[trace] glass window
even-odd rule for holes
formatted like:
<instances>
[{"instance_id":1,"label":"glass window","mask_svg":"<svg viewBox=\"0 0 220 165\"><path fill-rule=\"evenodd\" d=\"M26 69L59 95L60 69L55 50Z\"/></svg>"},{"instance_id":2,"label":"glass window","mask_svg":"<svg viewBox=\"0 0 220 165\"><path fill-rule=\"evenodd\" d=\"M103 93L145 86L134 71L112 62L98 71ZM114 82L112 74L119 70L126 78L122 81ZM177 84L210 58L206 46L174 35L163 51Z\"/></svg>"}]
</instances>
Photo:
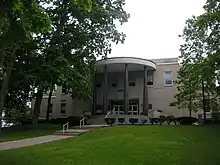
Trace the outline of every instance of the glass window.
<instances>
[{"instance_id":1,"label":"glass window","mask_svg":"<svg viewBox=\"0 0 220 165\"><path fill-rule=\"evenodd\" d=\"M164 74L165 84L169 85L172 84L173 84L172 75L172 71L165 71Z\"/></svg>"},{"instance_id":2,"label":"glass window","mask_svg":"<svg viewBox=\"0 0 220 165\"><path fill-rule=\"evenodd\" d=\"M66 103L61 103L61 114L65 114L66 112Z\"/></svg>"},{"instance_id":3,"label":"glass window","mask_svg":"<svg viewBox=\"0 0 220 165\"><path fill-rule=\"evenodd\" d=\"M96 87L101 87L101 84L96 84Z\"/></svg>"},{"instance_id":4,"label":"glass window","mask_svg":"<svg viewBox=\"0 0 220 165\"><path fill-rule=\"evenodd\" d=\"M152 104L149 104L148 107L150 109L152 109Z\"/></svg>"},{"instance_id":5,"label":"glass window","mask_svg":"<svg viewBox=\"0 0 220 165\"><path fill-rule=\"evenodd\" d=\"M129 86L136 86L135 82L129 82Z\"/></svg>"},{"instance_id":6,"label":"glass window","mask_svg":"<svg viewBox=\"0 0 220 165\"><path fill-rule=\"evenodd\" d=\"M67 92L67 88L64 86L62 86L62 94L66 94Z\"/></svg>"},{"instance_id":7,"label":"glass window","mask_svg":"<svg viewBox=\"0 0 220 165\"><path fill-rule=\"evenodd\" d=\"M116 87L118 85L116 83L112 83L111 85L112 87Z\"/></svg>"},{"instance_id":8,"label":"glass window","mask_svg":"<svg viewBox=\"0 0 220 165\"><path fill-rule=\"evenodd\" d=\"M148 71L147 78L147 85L153 85L153 72L151 70L149 73Z\"/></svg>"}]
</instances>

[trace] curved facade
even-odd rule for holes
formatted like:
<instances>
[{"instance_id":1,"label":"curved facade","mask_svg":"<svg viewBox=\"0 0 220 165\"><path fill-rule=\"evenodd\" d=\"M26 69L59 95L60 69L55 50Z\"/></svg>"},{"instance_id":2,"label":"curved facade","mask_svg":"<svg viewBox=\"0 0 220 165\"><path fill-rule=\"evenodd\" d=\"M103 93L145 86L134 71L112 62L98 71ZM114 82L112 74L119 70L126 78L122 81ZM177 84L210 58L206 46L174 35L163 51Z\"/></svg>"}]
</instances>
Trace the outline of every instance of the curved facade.
<instances>
[{"instance_id":1,"label":"curved facade","mask_svg":"<svg viewBox=\"0 0 220 165\"><path fill-rule=\"evenodd\" d=\"M148 70L156 70L156 63L150 60L143 59L139 58L129 57L113 57L115 58L110 58L97 61L95 67L96 65L96 68L97 72L101 72L104 71L104 66L108 66L108 71L110 72L119 71L117 72L125 70L123 65L128 65L128 69L131 71L134 71L143 70L144 67L147 67Z\"/></svg>"},{"instance_id":2,"label":"curved facade","mask_svg":"<svg viewBox=\"0 0 220 165\"><path fill-rule=\"evenodd\" d=\"M134 115L139 115L141 111L146 113L144 114L148 114L148 92L147 88L148 78L148 74L152 75L156 68L156 63L152 61L144 59L139 58L127 57L117 57L113 58L105 59L97 61L96 65L96 73L94 79L94 84L95 84L93 92L94 92L93 97L93 109L92 114L106 114L110 110L114 110L117 114ZM138 91L133 87L137 85L140 87Z\"/></svg>"}]
</instances>

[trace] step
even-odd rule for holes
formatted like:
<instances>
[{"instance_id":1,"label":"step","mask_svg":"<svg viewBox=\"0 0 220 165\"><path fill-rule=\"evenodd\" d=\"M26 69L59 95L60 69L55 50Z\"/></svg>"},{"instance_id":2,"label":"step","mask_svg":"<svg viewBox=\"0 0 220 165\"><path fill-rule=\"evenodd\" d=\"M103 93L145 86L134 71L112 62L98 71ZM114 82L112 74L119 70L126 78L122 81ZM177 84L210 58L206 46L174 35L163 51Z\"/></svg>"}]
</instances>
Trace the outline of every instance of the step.
<instances>
[{"instance_id":1,"label":"step","mask_svg":"<svg viewBox=\"0 0 220 165\"><path fill-rule=\"evenodd\" d=\"M84 126L80 128L80 126L75 126L71 128L75 129L88 130L90 130L100 128L106 127L108 125L84 125Z\"/></svg>"},{"instance_id":2,"label":"step","mask_svg":"<svg viewBox=\"0 0 220 165\"><path fill-rule=\"evenodd\" d=\"M87 132L91 130L83 129L67 129L69 130L65 130L64 135L78 136ZM63 130L59 130L54 133L52 134L59 135L63 135Z\"/></svg>"},{"instance_id":3,"label":"step","mask_svg":"<svg viewBox=\"0 0 220 165\"><path fill-rule=\"evenodd\" d=\"M59 135L72 136L78 136L82 134L78 133L74 133L66 132L64 134L60 132L56 132L52 134L55 135Z\"/></svg>"}]
</instances>

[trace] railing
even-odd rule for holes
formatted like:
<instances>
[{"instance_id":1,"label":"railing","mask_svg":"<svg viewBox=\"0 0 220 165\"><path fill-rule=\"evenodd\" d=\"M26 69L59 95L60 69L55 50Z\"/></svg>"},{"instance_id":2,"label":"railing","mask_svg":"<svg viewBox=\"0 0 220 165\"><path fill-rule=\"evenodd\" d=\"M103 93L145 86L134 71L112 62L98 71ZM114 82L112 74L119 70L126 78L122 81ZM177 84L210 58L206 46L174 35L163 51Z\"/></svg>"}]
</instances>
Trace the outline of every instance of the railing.
<instances>
[{"instance_id":1,"label":"railing","mask_svg":"<svg viewBox=\"0 0 220 165\"><path fill-rule=\"evenodd\" d=\"M115 112L115 108L112 110L108 111L108 112L105 117L106 118L108 118L111 114L116 115L114 114Z\"/></svg>"},{"instance_id":2,"label":"railing","mask_svg":"<svg viewBox=\"0 0 220 165\"><path fill-rule=\"evenodd\" d=\"M69 122L63 125L63 136L65 133L65 127L68 132L69 127Z\"/></svg>"},{"instance_id":3,"label":"railing","mask_svg":"<svg viewBox=\"0 0 220 165\"><path fill-rule=\"evenodd\" d=\"M113 111L109 111L106 115L105 118L109 118L108 117L112 112Z\"/></svg>"},{"instance_id":4,"label":"railing","mask_svg":"<svg viewBox=\"0 0 220 165\"><path fill-rule=\"evenodd\" d=\"M80 120L80 128L84 127L85 123L85 119L87 118L84 118Z\"/></svg>"}]
</instances>

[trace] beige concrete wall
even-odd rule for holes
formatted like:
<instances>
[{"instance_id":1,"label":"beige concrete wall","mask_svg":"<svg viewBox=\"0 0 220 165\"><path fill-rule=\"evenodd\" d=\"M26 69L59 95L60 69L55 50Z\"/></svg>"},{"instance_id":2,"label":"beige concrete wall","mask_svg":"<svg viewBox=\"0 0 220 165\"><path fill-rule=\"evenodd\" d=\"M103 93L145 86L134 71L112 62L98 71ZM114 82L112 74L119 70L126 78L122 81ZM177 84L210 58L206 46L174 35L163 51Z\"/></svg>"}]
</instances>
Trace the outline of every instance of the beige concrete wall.
<instances>
[{"instance_id":1,"label":"beige concrete wall","mask_svg":"<svg viewBox=\"0 0 220 165\"><path fill-rule=\"evenodd\" d=\"M73 100L71 96L62 94L62 87L58 87L58 88L55 92L54 90L53 97L51 103L53 104L52 115L51 113L51 118L60 118L70 116L78 116L82 115L83 111L89 111L91 107L91 103L89 102L87 102L76 99ZM46 117L47 105L48 98L47 94L45 94L41 104L41 109L40 111L39 118L44 118ZM66 112L65 114L61 114L61 103L66 103ZM32 108L34 108L35 99L33 99L32 104Z\"/></svg>"},{"instance_id":2,"label":"beige concrete wall","mask_svg":"<svg viewBox=\"0 0 220 165\"><path fill-rule=\"evenodd\" d=\"M158 109L164 111L160 114L167 115L165 116L170 115L179 116L180 114L180 110L179 110L175 107L170 107L169 104L174 101L175 101L174 96L177 92L177 88L176 88L175 84L170 85L166 85L165 82L164 72L167 71L172 71L173 82L174 81L175 81L177 76L177 72L179 69L179 65L177 64L160 64L162 65L157 65L157 69L154 74L154 85L149 87L148 89L149 97L148 95L149 101L149 103L151 103L153 107L153 109Z\"/></svg>"},{"instance_id":3,"label":"beige concrete wall","mask_svg":"<svg viewBox=\"0 0 220 165\"><path fill-rule=\"evenodd\" d=\"M156 62L157 68L153 76L154 81L154 85L148 86L148 100L149 104L152 104L152 110L160 109L164 112L159 113L155 112L151 113L156 117L160 115L173 115L177 117L180 116L189 116L189 113L187 109L179 109L176 107L170 107L169 104L174 101L175 101L174 96L177 92L176 84L173 84L168 86L165 84L164 73L166 71L172 71L173 82L177 77L177 73L179 69L179 65L176 58L169 59L153 59L152 61ZM63 95L61 91L62 91L61 87L57 87L59 88L54 92L54 96L56 96L52 99L53 109L52 118L56 118L64 116L77 116L81 115L83 111L91 111L92 107L91 102L87 102L81 101L77 99L72 99L70 95ZM118 89L124 90L124 73L122 72L117 73L111 72L113 73L108 73L108 100L124 100L124 91L118 91ZM130 99L134 99L139 98L139 111L142 112L143 108L143 83L144 79L143 75L144 75L143 71L132 71L134 72L129 71L129 82L135 81L136 86L129 86L128 93ZM103 105L103 97L104 75L99 73L97 76L96 84L101 84L101 87L96 88L96 105ZM43 118L46 116L47 98L42 101L40 117ZM66 115L61 115L61 102L66 102ZM196 117L198 116L198 113L202 113L202 111L195 113L193 111L192 115ZM112 87L111 84L116 83L118 87ZM32 102L32 108L34 103L34 99Z\"/></svg>"}]
</instances>

